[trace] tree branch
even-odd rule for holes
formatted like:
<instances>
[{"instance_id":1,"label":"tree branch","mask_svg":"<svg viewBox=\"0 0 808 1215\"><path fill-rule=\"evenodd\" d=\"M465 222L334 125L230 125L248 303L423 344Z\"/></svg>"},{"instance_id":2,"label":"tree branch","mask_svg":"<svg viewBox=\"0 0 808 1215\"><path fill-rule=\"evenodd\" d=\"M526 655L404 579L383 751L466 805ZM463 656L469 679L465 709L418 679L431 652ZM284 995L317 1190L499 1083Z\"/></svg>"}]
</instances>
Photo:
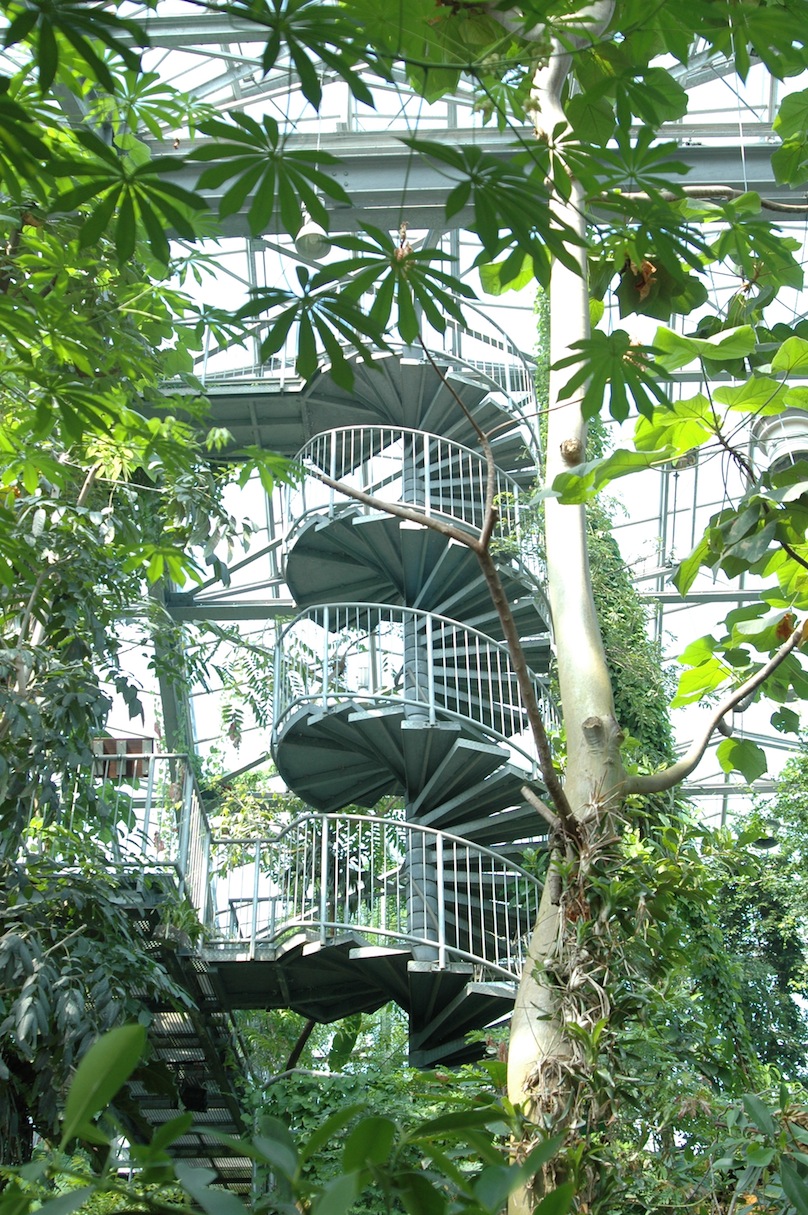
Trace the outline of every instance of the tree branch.
<instances>
[{"instance_id":1,"label":"tree branch","mask_svg":"<svg viewBox=\"0 0 808 1215\"><path fill-rule=\"evenodd\" d=\"M794 629L788 639L764 666L718 705L709 718L701 738L695 741L685 756L666 770L653 774L630 776L623 785L624 794L651 794L667 791L683 781L691 774L702 758L712 736L724 717L742 701L756 691L803 639L805 624Z\"/></svg>"},{"instance_id":2,"label":"tree branch","mask_svg":"<svg viewBox=\"0 0 808 1215\"><path fill-rule=\"evenodd\" d=\"M486 497L486 516L483 533L478 539L468 532L427 515L419 509L388 502L337 481L315 468L306 469L310 474L330 488L375 510L422 525L463 544L475 553L491 594L492 602L498 615L536 747L539 767L545 786L558 814L560 827L570 840L578 841L580 836L578 824L554 767L551 748L536 696L532 674L528 667L519 635L495 562L489 551L490 538L496 518L492 498L495 469L489 443L486 453L488 471Z\"/></svg>"},{"instance_id":3,"label":"tree branch","mask_svg":"<svg viewBox=\"0 0 808 1215\"><path fill-rule=\"evenodd\" d=\"M415 507L404 506L398 503L388 502L338 481L317 469L309 467L305 470L328 487L373 509L429 528L476 551L478 541L472 534L434 517Z\"/></svg>"}]
</instances>

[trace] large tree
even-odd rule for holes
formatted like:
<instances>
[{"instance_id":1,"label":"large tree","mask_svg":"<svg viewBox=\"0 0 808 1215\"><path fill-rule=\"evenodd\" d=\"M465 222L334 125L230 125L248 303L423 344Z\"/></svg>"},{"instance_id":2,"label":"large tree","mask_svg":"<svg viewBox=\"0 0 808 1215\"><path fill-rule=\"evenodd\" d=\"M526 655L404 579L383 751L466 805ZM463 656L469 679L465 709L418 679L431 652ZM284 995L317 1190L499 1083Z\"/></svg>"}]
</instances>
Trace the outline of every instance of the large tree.
<instances>
[{"instance_id":1,"label":"large tree","mask_svg":"<svg viewBox=\"0 0 808 1215\"><path fill-rule=\"evenodd\" d=\"M290 62L309 105L320 106L322 63L362 102L369 103L368 75L406 83L431 102L451 92L462 75L475 81L492 120L515 135L511 155L409 138L413 155L445 167L454 183L446 199L447 224L462 211L479 244L486 281L499 291L534 277L550 294L551 355L544 509L548 588L556 627L558 680L566 740L565 771L559 776L537 705L530 714L548 792L554 856L512 1027L509 1093L535 1127L587 1125L602 1114L594 1058L575 1031L605 1020L605 1042L617 1023L603 1010L604 977L620 956L619 937L603 932L602 867L626 861L613 844L637 798L653 799L685 780L733 706L768 691L780 702L806 689L797 651L806 596L804 466L762 474L734 446L735 420L802 406L808 343L795 328L767 325L763 314L781 286L802 284L793 243L763 218L759 196L726 188L689 190L674 147L659 140L660 127L686 113L687 95L664 63L686 63L696 44L747 75L753 55L780 79L805 69L800 0L683 0L674 10L633 0L542 0L520 7L491 3L409 4L393 18L373 0L348 0L327 13L311 2L232 3L212 7L265 31L262 70ZM170 257L167 229L190 240L202 229L206 192L229 183L217 210L223 219L244 209L255 236L274 218L292 235L307 212L327 224L329 202L349 202L325 151L297 148L271 115L197 115L205 140L188 161L202 167L194 193L173 184L180 155L149 156L137 137L139 123L158 133L181 116L184 99L167 87L152 113L136 49L147 37L114 7L6 3L7 43L22 65L0 96L0 167L8 200L8 235L0 310L7 378L23 419L9 426L7 587L23 587L22 599L9 604L11 698L5 720L44 702L31 679L38 659L31 644L51 628L60 661L83 632L60 606L56 581L33 570L29 557L50 517L84 524L89 494L109 458L104 447L110 428L120 450L149 452L127 462L151 475L151 452L167 437L132 408L143 388L100 338L91 348L61 336L65 317L75 326L84 304L69 293L108 240L122 276L135 253L143 260L142 290ZM656 773L632 771L625 758L589 575L585 503L609 480L716 443L737 462L744 489L715 519L676 579L683 594L701 567L769 579L759 602L731 615L690 651L679 697L719 696L691 753ZM422 317L437 330L461 316L470 288L447 271L441 250L413 249L407 239L369 227L359 236L333 235L346 257L313 273L301 267L296 288L263 289L242 311L267 326L263 356L279 351L296 324L299 372L310 377L324 351L337 381L351 385L350 350L368 357L396 332L408 344L420 339ZM663 326L651 347L634 343L624 329L590 332L591 294L601 298L614 284L623 315L642 311L659 320L698 310L698 326L686 337ZM798 185L806 178L806 94L794 91L780 107L773 161L777 179ZM639 412L634 448L586 461L586 421L605 407L620 421ZM669 403L663 379L689 363L732 374L732 384ZM489 549L496 505L489 499L489 522L472 542L497 602L518 669L524 668ZM129 543L124 559L157 575L180 560L163 534ZM728 264L738 285L728 305L710 312L703 274ZM751 776L760 769L760 751L727 738L720 758ZM68 93L84 117L69 133L58 125L56 100ZM652 838L663 819L651 800L643 831ZM56 516L47 484L73 496ZM87 378L109 384L109 397L88 397ZM774 725L793 729L792 710L780 708ZM591 978L576 990L583 948ZM62 246L70 251L71 266L55 261ZM376 301L364 312L359 299L372 290ZM32 543L19 527L30 516Z\"/></svg>"}]
</instances>

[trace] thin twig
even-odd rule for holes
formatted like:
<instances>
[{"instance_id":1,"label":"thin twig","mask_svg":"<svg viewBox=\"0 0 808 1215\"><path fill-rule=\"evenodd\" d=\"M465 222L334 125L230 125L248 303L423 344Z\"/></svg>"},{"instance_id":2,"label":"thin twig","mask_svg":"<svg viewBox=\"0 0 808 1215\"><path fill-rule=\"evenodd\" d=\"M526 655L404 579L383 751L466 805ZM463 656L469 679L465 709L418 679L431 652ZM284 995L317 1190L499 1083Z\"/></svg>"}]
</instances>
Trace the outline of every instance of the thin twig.
<instances>
[{"instance_id":1,"label":"thin twig","mask_svg":"<svg viewBox=\"0 0 808 1215\"><path fill-rule=\"evenodd\" d=\"M701 738L695 742L683 758L664 771L653 774L630 776L622 788L625 794L649 794L662 792L673 788L688 777L700 761L720 721L743 700L758 689L803 639L804 624L794 629L787 640L765 665L718 705L708 720Z\"/></svg>"}]
</instances>

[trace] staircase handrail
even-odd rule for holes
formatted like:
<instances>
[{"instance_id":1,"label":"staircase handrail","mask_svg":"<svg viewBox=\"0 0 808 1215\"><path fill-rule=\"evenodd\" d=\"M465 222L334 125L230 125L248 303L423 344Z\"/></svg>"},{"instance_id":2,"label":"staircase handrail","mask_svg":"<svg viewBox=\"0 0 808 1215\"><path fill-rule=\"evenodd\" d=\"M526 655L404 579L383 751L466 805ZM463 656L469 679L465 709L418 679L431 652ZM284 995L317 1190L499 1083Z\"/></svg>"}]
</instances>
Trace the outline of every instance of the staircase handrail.
<instances>
[{"instance_id":1,"label":"staircase handrail","mask_svg":"<svg viewBox=\"0 0 808 1215\"><path fill-rule=\"evenodd\" d=\"M511 741L521 730L497 729L493 722L497 700L482 694L483 684L495 682L483 680L478 667L475 677L472 669L455 666L455 675L468 669L470 686L475 681L480 691L479 702L490 707L489 720L482 712L476 717L444 703L435 694L435 661L428 631L431 626L446 626L453 631L471 638L496 656L504 678L497 681L499 688L509 692L508 708L500 715L504 727L506 714L514 724L517 718L525 720L523 731L527 733L527 719L507 646L479 630L449 617L415 608L364 602L341 601L307 608L296 616L282 631L276 643L272 747L278 742L280 725L296 706L319 702L324 710L335 704L348 702L405 705L426 713L430 722L447 719L471 722L520 753L535 770L536 758L532 745L527 749ZM338 679L331 676L331 666L336 670L347 654L344 632L349 627L370 639L379 622L401 622L402 631L407 620L420 622L424 633L427 697L407 695L406 689L340 688ZM309 651L304 662L287 661L296 649L290 642L293 634L306 624L318 625L323 634L317 671L323 674L318 687L308 692L304 682L312 677L314 657ZM557 713L547 684L537 673L530 671L543 718L552 728L558 724ZM288 676L292 670L304 690L295 693ZM453 699L459 704L462 694L458 685ZM340 645L346 652L340 656Z\"/></svg>"},{"instance_id":2,"label":"staircase handrail","mask_svg":"<svg viewBox=\"0 0 808 1215\"><path fill-rule=\"evenodd\" d=\"M543 884L522 865L481 844L472 843L459 835L402 819L361 814L307 812L272 833L248 837L215 836L212 841L216 912L207 925L208 949L235 943L255 958L257 950L273 948L300 931L324 945L347 932L388 941L434 947L438 966L445 966L450 958L470 962L487 972L512 979L517 977ZM438 914L432 932L411 931L410 902L419 877L412 878L419 858L427 858L436 878ZM229 849L244 859L229 868L215 864Z\"/></svg>"},{"instance_id":3,"label":"staircase handrail","mask_svg":"<svg viewBox=\"0 0 808 1215\"><path fill-rule=\"evenodd\" d=\"M482 455L471 447L430 431L391 425L361 424L327 429L313 436L296 454L293 461L304 468L303 478L284 490L284 514L291 524L284 543L287 551L309 518L326 510L330 519L338 508L337 499L349 505L353 500L305 473L307 465L383 501L401 502L422 508L425 514L463 524L473 535L481 532L487 476L487 463ZM498 526L504 528L507 537L521 540L528 493L508 471L497 469L495 495L499 517ZM399 458L386 453L400 440L408 440L419 447L426 475L421 486L403 484L408 456L402 449ZM521 551L505 555L534 579L543 579L544 563L535 552L526 561ZM444 480L435 473L445 463L439 454L445 449L459 460L451 463L454 475ZM383 476L373 473L373 464L383 460L396 465ZM306 503L307 485L313 483L321 489L311 506ZM466 498L464 488L470 480L478 490ZM460 459L474 465L474 471L460 468ZM398 483L401 491L385 496L385 491ZM461 510L455 510L453 501L462 494ZM503 544L503 538L495 533L494 546ZM378 436L378 449L372 442ZM346 447L351 451L346 461Z\"/></svg>"}]
</instances>

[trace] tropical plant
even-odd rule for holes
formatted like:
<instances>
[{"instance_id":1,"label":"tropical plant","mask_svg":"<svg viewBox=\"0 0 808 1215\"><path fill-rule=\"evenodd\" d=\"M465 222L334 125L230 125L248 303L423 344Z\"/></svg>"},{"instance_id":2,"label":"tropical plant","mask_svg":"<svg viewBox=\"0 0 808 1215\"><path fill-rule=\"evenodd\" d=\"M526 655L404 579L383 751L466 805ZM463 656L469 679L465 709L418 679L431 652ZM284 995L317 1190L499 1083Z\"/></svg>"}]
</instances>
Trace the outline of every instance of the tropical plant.
<instances>
[{"instance_id":1,"label":"tropical plant","mask_svg":"<svg viewBox=\"0 0 808 1215\"><path fill-rule=\"evenodd\" d=\"M548 587L556 630L559 692L566 733L566 769L560 778L489 547L497 519L492 487L479 537L441 524L444 534L474 549L497 605L530 716L548 796L537 808L552 828L551 868L511 1031L509 1092L528 1117L523 1148L549 1124L567 1130L567 1154L541 1176L544 1187L571 1170L581 1179L580 1204L596 1202L600 1179L577 1132L606 1116L594 1028L604 1017L601 982L579 977L582 942L597 937L611 872L620 890L621 912L586 963L596 973L626 962L625 934L637 921L621 900L668 903L667 821L658 798L687 778L732 707L766 692L775 698L774 728L794 731L798 719L784 701L807 690L798 654L806 599L805 464L762 473L737 451L734 421L803 407L808 341L799 328L766 323L765 311L782 287L802 285L794 244L761 216L765 200L750 192L691 190L661 127L686 113L687 96L663 62L686 63L694 44L731 61L743 80L755 55L780 80L806 67L799 0L681 0L674 10L630 0L535 0L519 9L490 3L410 4L392 17L373 0L345 0L328 17L313 0L231 1L215 11L260 27L264 73L290 61L310 106L322 102L319 62L335 73L358 102L369 104L367 72L388 83L402 75L427 102L448 95L462 76L476 82L486 114L515 137L501 158L478 146L408 138L409 150L450 177L445 220L469 215L487 285L498 292L533 278L550 291L550 353L545 518ZM291 235L307 210L323 222L329 201L345 204L325 153L305 151L268 115L258 122L239 109L198 122L205 136L188 163L203 166L193 191L173 182L183 157L148 154L129 126L186 104L169 89L150 101L136 48L148 40L138 23L111 9L5 0L6 46L19 63L0 93L0 169L7 198L7 248L0 299L4 371L20 420L6 424L5 586L22 594L8 606L8 735L27 747L44 722L46 763L26 753L6 830L47 802L64 771L55 706L89 695L67 727L77 758L86 761L86 720L101 721L94 656L51 688L36 681L90 631L58 605L58 588L29 561L49 517L48 482L62 493L55 518L81 520L100 475L152 479L153 453L166 484L178 480L176 422L145 422L132 400L157 397L155 377L102 329L107 301L141 350L147 330L116 288L133 273L150 301L151 340L169 344L168 359L188 371L187 349L173 337L190 311L195 340L201 325L232 339L232 318L177 301L149 283L171 260L167 228L190 240L205 230L205 193L228 183L217 210L224 220L243 210L256 237L272 216ZM614 478L717 444L733 460L745 483L737 499L717 514L676 580L684 594L701 568L768 579L759 603L736 611L687 651L677 702L719 697L690 753L657 772L633 770L627 760L592 595L585 504ZM331 234L344 257L314 271L299 264L295 284L259 289L240 312L240 322L261 321L265 359L295 334L298 371L309 377L325 355L337 383L351 387L353 351L368 361L398 333L405 343L423 343L423 331L460 323L470 288L447 269L447 254L367 224L359 234ZM191 558L175 540L216 543L210 530L197 537L184 517L126 543L115 566L153 578L187 576ZM806 173L806 94L795 89L780 106L772 167L779 181L801 185ZM614 284L622 316L641 312L659 321L700 311L692 334L662 325L652 344L635 343L626 329L589 332L590 288L599 300ZM618 422L639 413L633 447L586 460L585 425L605 404ZM351 1202L367 1169L387 1163L397 1131L375 1124L387 1155L379 1161L360 1132L328 1201ZM668 401L667 378L689 364L736 379L686 400ZM720 762L752 779L766 759L755 745L727 737L718 749ZM738 286L728 306L709 309L703 274L726 265ZM54 84L79 100L89 119L71 131L55 120ZM115 282L88 302L70 293L100 266ZM806 1203L798 1153L782 1187L794 1205ZM625 849L637 848L650 889L627 882ZM103 121L126 142L111 147L96 130L98 92L104 95ZM634 798L653 798L640 839L630 821ZM494 1188L497 1204L523 1170L518 1164ZM539 1190L521 1189L513 1210L535 1207ZM278 471L270 456L251 452L266 479ZM461 1204L483 1201L455 1175ZM416 509L397 508L403 518L436 527ZM480 449L493 466L491 437L479 431ZM526 137L525 118L536 124L538 139ZM290 1155L275 1167L290 1178Z\"/></svg>"}]
</instances>

